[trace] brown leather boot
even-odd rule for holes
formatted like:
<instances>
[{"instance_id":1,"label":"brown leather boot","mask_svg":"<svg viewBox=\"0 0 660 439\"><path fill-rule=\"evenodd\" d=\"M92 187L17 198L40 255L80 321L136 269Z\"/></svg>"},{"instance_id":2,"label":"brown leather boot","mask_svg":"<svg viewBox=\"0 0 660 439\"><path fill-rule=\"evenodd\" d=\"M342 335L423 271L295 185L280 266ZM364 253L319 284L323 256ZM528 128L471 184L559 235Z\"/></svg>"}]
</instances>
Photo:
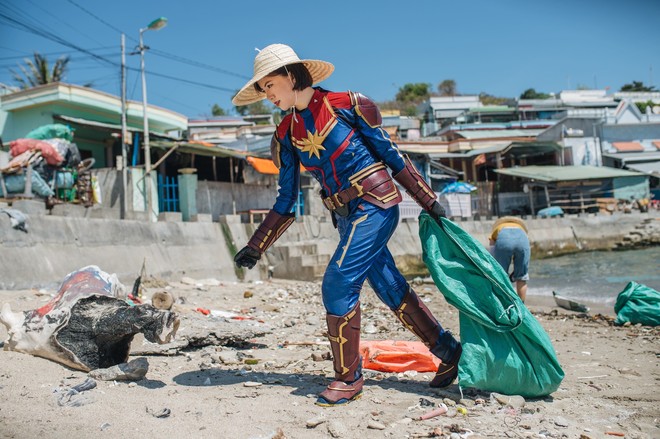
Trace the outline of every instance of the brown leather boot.
<instances>
[{"instance_id":1,"label":"brown leather boot","mask_svg":"<svg viewBox=\"0 0 660 439\"><path fill-rule=\"evenodd\" d=\"M361 357L359 353L360 328L361 316L359 301L353 309L343 316L327 315L328 336L333 356L333 365L335 372L335 380L320 394L315 404L322 406L331 406L345 404L361 397L364 380L361 371Z\"/></svg>"},{"instance_id":2,"label":"brown leather boot","mask_svg":"<svg viewBox=\"0 0 660 439\"><path fill-rule=\"evenodd\" d=\"M430 386L436 388L449 386L456 378L458 374L458 364L462 351L461 344L449 332L444 331L430 311L410 287L401 304L394 311L397 317L403 324L407 328L421 339L434 355L442 360L435 377L430 381Z\"/></svg>"}]
</instances>

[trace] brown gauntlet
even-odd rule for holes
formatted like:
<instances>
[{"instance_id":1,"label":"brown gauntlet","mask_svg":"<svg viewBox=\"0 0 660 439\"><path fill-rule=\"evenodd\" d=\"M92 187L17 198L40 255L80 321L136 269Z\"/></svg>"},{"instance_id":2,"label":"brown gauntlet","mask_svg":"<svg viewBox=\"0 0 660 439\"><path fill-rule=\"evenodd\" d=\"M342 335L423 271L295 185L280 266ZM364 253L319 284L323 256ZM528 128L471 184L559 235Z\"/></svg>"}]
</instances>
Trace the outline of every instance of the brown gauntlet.
<instances>
[{"instance_id":1,"label":"brown gauntlet","mask_svg":"<svg viewBox=\"0 0 660 439\"><path fill-rule=\"evenodd\" d=\"M285 215L281 215L273 210L270 210L249 241L247 246L257 251L262 254L276 241L293 222L295 218L293 214Z\"/></svg>"},{"instance_id":2,"label":"brown gauntlet","mask_svg":"<svg viewBox=\"0 0 660 439\"><path fill-rule=\"evenodd\" d=\"M392 177L405 188L407 193L426 211L432 211L435 203L436 203L436 195L427 182L423 178L412 163L407 155L404 156L405 168Z\"/></svg>"}]
</instances>

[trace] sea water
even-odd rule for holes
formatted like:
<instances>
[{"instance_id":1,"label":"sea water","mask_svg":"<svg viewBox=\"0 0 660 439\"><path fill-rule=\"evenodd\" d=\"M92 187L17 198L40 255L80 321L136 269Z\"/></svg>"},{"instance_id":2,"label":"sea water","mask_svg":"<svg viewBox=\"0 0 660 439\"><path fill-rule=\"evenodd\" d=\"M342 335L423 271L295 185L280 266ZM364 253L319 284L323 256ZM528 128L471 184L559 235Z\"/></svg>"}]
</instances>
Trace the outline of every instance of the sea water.
<instances>
[{"instance_id":1,"label":"sea water","mask_svg":"<svg viewBox=\"0 0 660 439\"><path fill-rule=\"evenodd\" d=\"M624 290L627 285L631 280L660 292L660 246L636 250L584 252L552 258L531 261L529 269L530 278L528 290L528 295L552 296L553 291L560 295L579 300L601 303L609 306L613 306L619 293Z\"/></svg>"}]
</instances>

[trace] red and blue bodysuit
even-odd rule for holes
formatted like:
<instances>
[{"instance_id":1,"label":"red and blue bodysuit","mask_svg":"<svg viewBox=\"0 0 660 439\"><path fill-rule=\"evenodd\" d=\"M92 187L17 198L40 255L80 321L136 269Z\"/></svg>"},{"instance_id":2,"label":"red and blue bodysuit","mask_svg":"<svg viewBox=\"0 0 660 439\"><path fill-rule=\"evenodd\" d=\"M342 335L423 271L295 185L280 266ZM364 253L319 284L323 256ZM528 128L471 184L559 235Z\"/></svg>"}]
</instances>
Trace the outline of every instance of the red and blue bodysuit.
<instances>
[{"instance_id":1,"label":"red and blue bodysuit","mask_svg":"<svg viewBox=\"0 0 660 439\"><path fill-rule=\"evenodd\" d=\"M436 202L434 193L407 157L402 156L395 144L381 126L381 116L375 104L363 95L351 92L329 92L317 87L307 109L287 115L278 126L271 145L272 158L280 170L278 196L272 209L247 245L262 254L284 231L293 221L291 213L297 199L301 163L321 185L324 204L335 216L340 237L339 244L328 265L323 279L322 290L323 302L327 312L328 334L331 344L337 381L321 394L321 400L334 404L345 395L356 395L356 387L341 388L360 377L359 337L360 317L359 296L363 284L366 279L377 295L396 315L403 324L421 338L444 363L431 385L435 387L443 387L451 383L456 376L461 346L437 321L411 288L397 268L387 245L399 221L400 192L386 168L390 169L394 177L422 207L429 211Z\"/></svg>"},{"instance_id":2,"label":"red and blue bodysuit","mask_svg":"<svg viewBox=\"0 0 660 439\"><path fill-rule=\"evenodd\" d=\"M335 211L340 238L338 247L330 261L323 280L323 301L328 313L341 316L354 307L358 300L363 283L366 278L380 298L392 309L398 306L407 290L406 281L395 266L394 261L386 246L398 223L399 211L396 205L401 199L400 194L385 169L385 164L396 174L405 167L404 159L395 145L380 125L379 120L368 121L359 111L377 111L375 106L360 109L354 94L346 93L331 93L316 89L307 109L286 116L277 129L273 155L280 167L279 191L273 210L283 215L291 212L297 197L300 163L319 181L325 195L326 206L332 198L328 196L350 189L356 176L371 176L380 172L378 192L367 201L361 196L344 203L347 215L342 216Z\"/></svg>"}]
</instances>

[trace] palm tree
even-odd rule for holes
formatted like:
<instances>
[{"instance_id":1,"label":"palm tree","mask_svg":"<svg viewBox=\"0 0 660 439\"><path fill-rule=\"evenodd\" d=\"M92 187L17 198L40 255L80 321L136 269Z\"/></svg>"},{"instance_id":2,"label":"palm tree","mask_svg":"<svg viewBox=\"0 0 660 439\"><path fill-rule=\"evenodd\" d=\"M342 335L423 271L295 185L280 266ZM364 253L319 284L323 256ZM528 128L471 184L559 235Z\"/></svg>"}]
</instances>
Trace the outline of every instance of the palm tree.
<instances>
[{"instance_id":1,"label":"palm tree","mask_svg":"<svg viewBox=\"0 0 660 439\"><path fill-rule=\"evenodd\" d=\"M17 72L11 69L9 70L13 75L14 79L22 89L26 89L49 83L59 82L63 80L67 70L69 60L69 56L63 56L57 59L51 71L47 58L34 51L34 60L24 58L25 66L19 65L21 72Z\"/></svg>"}]
</instances>

